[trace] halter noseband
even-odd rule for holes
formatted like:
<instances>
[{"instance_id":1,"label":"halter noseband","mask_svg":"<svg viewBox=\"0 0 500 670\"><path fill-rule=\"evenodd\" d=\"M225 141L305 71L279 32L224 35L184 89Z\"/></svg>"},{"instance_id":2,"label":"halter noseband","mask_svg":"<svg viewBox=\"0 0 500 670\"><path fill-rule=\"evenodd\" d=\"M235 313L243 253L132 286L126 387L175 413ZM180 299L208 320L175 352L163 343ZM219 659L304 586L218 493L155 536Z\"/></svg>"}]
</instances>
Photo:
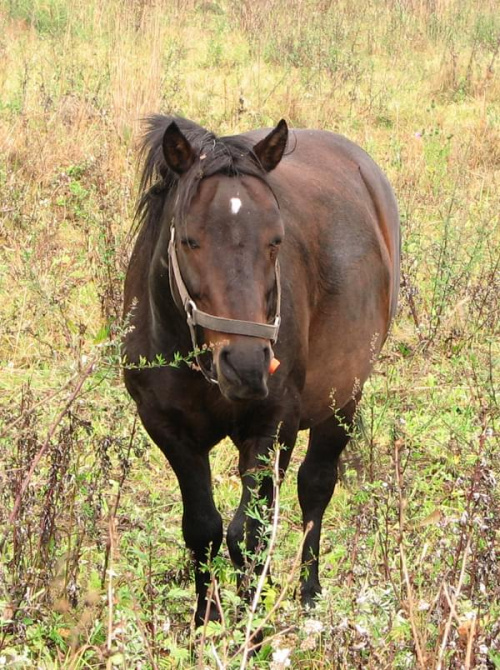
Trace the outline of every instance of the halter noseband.
<instances>
[{"instance_id":1,"label":"halter noseband","mask_svg":"<svg viewBox=\"0 0 500 670\"><path fill-rule=\"evenodd\" d=\"M168 249L169 267L169 280L172 296L179 309L185 311L192 342L196 363L207 380L215 385L219 382L204 368L199 358L200 349L196 340L196 326L209 329L218 332L268 339L273 344L277 341L281 318L280 314L281 304L281 294L280 267L277 259L275 264L276 298L275 316L272 323L265 324L256 322L218 317L207 313L197 308L196 303L191 297L181 275L175 245L175 228L172 223L171 230L171 236ZM174 286L176 290L181 301L177 301Z\"/></svg>"}]
</instances>

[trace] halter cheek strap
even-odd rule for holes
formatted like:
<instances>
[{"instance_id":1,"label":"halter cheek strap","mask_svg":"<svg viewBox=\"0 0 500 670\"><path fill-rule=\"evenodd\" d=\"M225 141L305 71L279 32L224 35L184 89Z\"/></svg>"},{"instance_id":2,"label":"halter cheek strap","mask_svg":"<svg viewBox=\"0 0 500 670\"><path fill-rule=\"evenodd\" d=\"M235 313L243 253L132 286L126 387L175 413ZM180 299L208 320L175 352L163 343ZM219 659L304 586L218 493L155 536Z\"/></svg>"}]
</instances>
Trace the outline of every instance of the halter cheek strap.
<instances>
[{"instance_id":1,"label":"halter cheek strap","mask_svg":"<svg viewBox=\"0 0 500 670\"><path fill-rule=\"evenodd\" d=\"M276 298L275 316L272 323L265 324L256 322L218 317L207 313L197 308L196 303L191 297L182 277L179 266L175 245L175 227L171 225L171 236L168 249L169 265L169 282L172 295L177 304L178 308L185 311L187 324L189 328L196 361L205 377L212 383L219 383L202 366L198 356L199 348L196 341L196 326L229 334L235 334L271 340L272 345L277 341L281 319L280 313L281 305L281 293L280 270L278 259L275 264ZM176 290L180 300L176 301Z\"/></svg>"}]
</instances>

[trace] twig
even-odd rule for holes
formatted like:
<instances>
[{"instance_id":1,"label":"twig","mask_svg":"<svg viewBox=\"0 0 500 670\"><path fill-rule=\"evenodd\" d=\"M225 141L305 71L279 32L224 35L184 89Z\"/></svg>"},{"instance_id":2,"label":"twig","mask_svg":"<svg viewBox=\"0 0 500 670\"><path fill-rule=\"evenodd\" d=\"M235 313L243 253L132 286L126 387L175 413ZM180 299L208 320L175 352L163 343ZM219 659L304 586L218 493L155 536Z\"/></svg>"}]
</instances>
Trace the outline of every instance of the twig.
<instances>
[{"instance_id":1,"label":"twig","mask_svg":"<svg viewBox=\"0 0 500 670\"><path fill-rule=\"evenodd\" d=\"M132 608L136 618L137 625L143 641L145 649L149 659L151 666L152 670L159 670L158 666L154 658L153 651L151 644L148 638L147 631L139 613L140 608L138 605L136 598L132 592Z\"/></svg>"},{"instance_id":2,"label":"twig","mask_svg":"<svg viewBox=\"0 0 500 670\"><path fill-rule=\"evenodd\" d=\"M203 662L203 654L205 643L206 637L206 633L210 615L211 603L213 597L214 589L214 585L215 577L213 577L210 584L206 598L206 606L201 638L199 645L198 670L203 670L204 665Z\"/></svg>"},{"instance_id":3,"label":"twig","mask_svg":"<svg viewBox=\"0 0 500 670\"><path fill-rule=\"evenodd\" d=\"M313 522L309 522L306 528L297 551L288 577L277 599L273 606L261 622L248 639L246 638L244 642L233 655L230 660L234 660L240 653L250 653L260 647L261 643L251 645L248 647L249 642L260 632L271 619L280 606L286 595L291 584L295 579L297 569L300 563L304 544L307 537L313 526ZM291 626L273 635L266 637L267 642L268 641L295 628L295 626ZM247 627L247 632L251 624L250 618ZM269 546L269 556L271 556L271 543ZM240 670L246 666L241 665Z\"/></svg>"},{"instance_id":4,"label":"twig","mask_svg":"<svg viewBox=\"0 0 500 670\"><path fill-rule=\"evenodd\" d=\"M78 396L86 380L93 371L96 359L92 359L82 372L77 384L63 408L50 427L43 445L34 458L31 465L28 473L24 479L16 496L15 503L8 520L10 524L14 522L17 516L20 507L21 501L36 468L50 446L50 442L56 430L70 407Z\"/></svg>"},{"instance_id":5,"label":"twig","mask_svg":"<svg viewBox=\"0 0 500 670\"><path fill-rule=\"evenodd\" d=\"M98 645L94 645L86 643L75 652L72 653L72 658L70 659L69 670L76 670L76 668L80 667L79 665L84 655L87 651L92 650L100 657L100 660L102 660L102 650Z\"/></svg>"},{"instance_id":6,"label":"twig","mask_svg":"<svg viewBox=\"0 0 500 670\"><path fill-rule=\"evenodd\" d=\"M401 563L401 567L405 583L407 595L409 616L418 662L421 669L425 670L426 666L421 647L420 639L415 619L415 612L412 589L409 577L406 559L403 542L404 526L404 508L403 489L401 465L399 456L399 452L402 445L402 440L396 440L394 444L394 450L395 466L399 497L399 526L398 545Z\"/></svg>"},{"instance_id":7,"label":"twig","mask_svg":"<svg viewBox=\"0 0 500 670\"><path fill-rule=\"evenodd\" d=\"M471 544L471 534L469 534L468 540L463 555L462 564L458 583L452 600L450 604L450 610L446 624L439 652L438 661L436 666L436 670L442 670L443 665L443 660L451 628L453 618L456 611L456 604L461 591L465 574L466 566Z\"/></svg>"},{"instance_id":8,"label":"twig","mask_svg":"<svg viewBox=\"0 0 500 670\"><path fill-rule=\"evenodd\" d=\"M101 577L101 587L104 588L106 576L108 574L108 629L106 647L108 653L107 670L111 670L112 665L110 659L112 647L113 635L113 578L114 574L112 568L114 552L116 544L117 524L116 516L121 496L122 487L126 476L128 472L128 463L137 425L137 415L135 415L125 459L114 504L109 514L108 537L102 576ZM156 667L149 649L149 646L142 630L141 631L153 668Z\"/></svg>"},{"instance_id":9,"label":"twig","mask_svg":"<svg viewBox=\"0 0 500 670\"><path fill-rule=\"evenodd\" d=\"M274 500L273 518L272 522L271 535L268 545L267 553L262 572L259 578L249 613L246 628L242 659L240 666L240 670L244 670L247 664L250 651L250 641L254 635L251 630L253 619L259 603L261 594L270 568L271 557L276 540L279 516L279 494L280 490L279 485L280 480L279 461L279 449L277 448L274 455L273 474Z\"/></svg>"},{"instance_id":10,"label":"twig","mask_svg":"<svg viewBox=\"0 0 500 670\"><path fill-rule=\"evenodd\" d=\"M118 486L118 489L113 507L110 513L109 519L117 518L116 516L121 496L122 489L128 470L125 466L122 471ZM108 542L106 549L103 569L101 577L101 588L104 589L106 575L108 567L110 550L110 542ZM137 423L137 414L135 414L126 455L126 463L128 463L135 435Z\"/></svg>"},{"instance_id":11,"label":"twig","mask_svg":"<svg viewBox=\"0 0 500 670\"><path fill-rule=\"evenodd\" d=\"M458 624L459 622L460 624L460 620L456 611L455 605L451 599L446 582L443 582L443 591L449 607L450 612L450 616L454 617Z\"/></svg>"},{"instance_id":12,"label":"twig","mask_svg":"<svg viewBox=\"0 0 500 670\"><path fill-rule=\"evenodd\" d=\"M266 636L265 640L267 644L274 639L278 638L298 629L296 625L291 625L283 629L282 629L271 635ZM256 643L258 644L251 645L249 651L252 652L259 649L263 642Z\"/></svg>"},{"instance_id":13,"label":"twig","mask_svg":"<svg viewBox=\"0 0 500 670\"><path fill-rule=\"evenodd\" d=\"M266 615L257 628L253 633L253 637L262 630L262 629L272 617L279 608L284 599L290 585L295 580L295 576L298 565L299 565L304 543L307 536L313 527L313 523L311 520L307 526L299 546L296 552L295 558L291 568L289 576L273 606ZM283 634L282 630L279 634ZM251 650L255 647L251 647Z\"/></svg>"},{"instance_id":14,"label":"twig","mask_svg":"<svg viewBox=\"0 0 500 670\"><path fill-rule=\"evenodd\" d=\"M106 665L107 670L112 670L112 664L111 657L113 634L113 576L112 563L115 543L116 523L116 519L114 516L110 516L109 521L109 559L112 567L108 569L108 626L106 648L108 657Z\"/></svg>"},{"instance_id":15,"label":"twig","mask_svg":"<svg viewBox=\"0 0 500 670\"><path fill-rule=\"evenodd\" d=\"M42 405L46 405L50 401L65 390L78 375L74 375L71 379L66 382L63 386L53 391L36 403L22 412L22 414L10 423L4 426L3 430L0 433L0 439L6 436L23 418L32 413L39 407Z\"/></svg>"},{"instance_id":16,"label":"twig","mask_svg":"<svg viewBox=\"0 0 500 670\"><path fill-rule=\"evenodd\" d=\"M477 620L475 615L471 621L470 631L469 632L467 644L466 657L464 666L464 670L470 670L471 666L472 655L473 645L475 637L476 625Z\"/></svg>"},{"instance_id":17,"label":"twig","mask_svg":"<svg viewBox=\"0 0 500 670\"><path fill-rule=\"evenodd\" d=\"M225 670L225 668L220 659L217 653L213 640L211 642L211 650L216 662L217 666L220 670Z\"/></svg>"},{"instance_id":18,"label":"twig","mask_svg":"<svg viewBox=\"0 0 500 670\"><path fill-rule=\"evenodd\" d=\"M213 578L213 595L220 617L221 622L222 630L226 630L226 623L224 613L221 602L220 597L218 583L214 576ZM223 637L224 659L227 660L227 645L225 637ZM218 661L217 657L215 661Z\"/></svg>"}]
</instances>

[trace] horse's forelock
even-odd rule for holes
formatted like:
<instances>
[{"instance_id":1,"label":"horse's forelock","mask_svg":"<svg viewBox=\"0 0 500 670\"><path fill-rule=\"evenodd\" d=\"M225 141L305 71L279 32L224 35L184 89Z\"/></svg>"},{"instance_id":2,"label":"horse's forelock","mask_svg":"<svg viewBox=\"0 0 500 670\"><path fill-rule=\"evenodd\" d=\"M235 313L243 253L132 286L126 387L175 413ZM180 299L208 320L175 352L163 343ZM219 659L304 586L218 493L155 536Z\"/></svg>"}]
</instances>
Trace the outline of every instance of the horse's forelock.
<instances>
[{"instance_id":1,"label":"horse's forelock","mask_svg":"<svg viewBox=\"0 0 500 670\"><path fill-rule=\"evenodd\" d=\"M158 115L152 115L145 120L146 129L140 144L139 153L143 166L140 181L140 195L136 210L136 220L139 228L146 227L156 229L158 224L158 212L162 210L161 206L176 187L175 217L183 220L198 189L201 179L220 174L233 176L244 175L255 176L265 181L265 174L253 153L250 143L241 136L219 138L199 125L183 118ZM168 168L163 154L162 141L166 128L174 120L193 148L198 158L181 180Z\"/></svg>"}]
</instances>

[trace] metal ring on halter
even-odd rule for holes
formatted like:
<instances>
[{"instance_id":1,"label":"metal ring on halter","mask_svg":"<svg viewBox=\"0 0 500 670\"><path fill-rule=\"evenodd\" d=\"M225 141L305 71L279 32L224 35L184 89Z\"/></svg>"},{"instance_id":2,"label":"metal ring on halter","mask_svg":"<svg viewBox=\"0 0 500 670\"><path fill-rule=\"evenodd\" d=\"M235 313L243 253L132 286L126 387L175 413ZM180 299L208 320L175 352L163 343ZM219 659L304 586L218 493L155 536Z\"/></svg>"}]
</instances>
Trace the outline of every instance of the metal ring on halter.
<instances>
[{"instance_id":1,"label":"metal ring on halter","mask_svg":"<svg viewBox=\"0 0 500 670\"><path fill-rule=\"evenodd\" d=\"M191 299L185 302L185 310L187 315L187 319L192 321L194 326L195 324L195 319L193 319L193 316L197 310L197 308L195 302Z\"/></svg>"}]
</instances>

